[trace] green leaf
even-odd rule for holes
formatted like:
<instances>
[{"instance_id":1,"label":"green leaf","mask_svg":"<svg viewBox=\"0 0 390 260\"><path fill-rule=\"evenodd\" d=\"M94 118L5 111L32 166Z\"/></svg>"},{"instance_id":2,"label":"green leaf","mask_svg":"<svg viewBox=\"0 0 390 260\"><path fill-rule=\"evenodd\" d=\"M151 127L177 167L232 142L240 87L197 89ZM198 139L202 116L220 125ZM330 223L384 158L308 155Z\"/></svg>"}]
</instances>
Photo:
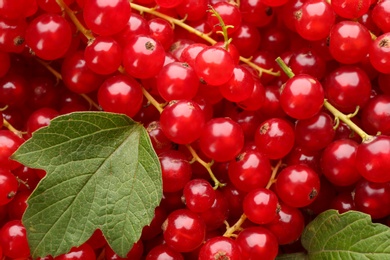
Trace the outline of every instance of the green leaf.
<instances>
[{"instance_id":1,"label":"green leaf","mask_svg":"<svg viewBox=\"0 0 390 260\"><path fill-rule=\"evenodd\" d=\"M66 115L53 119L50 125L35 132L32 138L24 143L13 156L14 159L29 167L47 170L47 175L39 184L28 200L28 207L23 217L23 222L26 228L32 256L34 257L50 255L54 256L68 252L74 246L81 245L91 236L95 229L101 229L109 244L119 256L124 257L141 235L142 228L150 223L154 215L154 210L161 200L162 194L162 185L160 165L144 127L123 115L100 112L85 112Z\"/></svg>"},{"instance_id":2,"label":"green leaf","mask_svg":"<svg viewBox=\"0 0 390 260\"><path fill-rule=\"evenodd\" d=\"M340 215L336 210L328 210L316 217L305 229L301 237L302 244L308 252L309 259L317 260L326 259L341 259L345 260L352 259L376 259L381 260L386 259L390 259L390 229L386 225L372 223L369 215L355 211L350 211Z\"/></svg>"},{"instance_id":3,"label":"green leaf","mask_svg":"<svg viewBox=\"0 0 390 260\"><path fill-rule=\"evenodd\" d=\"M308 259L307 254L303 253L294 253L290 254L284 254L277 256L276 260L306 260Z\"/></svg>"}]
</instances>

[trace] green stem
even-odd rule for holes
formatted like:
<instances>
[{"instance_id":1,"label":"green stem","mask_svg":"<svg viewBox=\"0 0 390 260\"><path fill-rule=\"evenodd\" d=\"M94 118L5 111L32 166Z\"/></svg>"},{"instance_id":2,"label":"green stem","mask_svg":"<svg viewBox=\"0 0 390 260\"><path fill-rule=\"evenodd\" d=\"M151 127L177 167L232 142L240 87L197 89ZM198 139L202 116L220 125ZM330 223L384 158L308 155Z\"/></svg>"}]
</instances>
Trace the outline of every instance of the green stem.
<instances>
[{"instance_id":1,"label":"green stem","mask_svg":"<svg viewBox=\"0 0 390 260\"><path fill-rule=\"evenodd\" d=\"M222 187L226 185L222 183L216 178L211 169L211 167L213 163L207 163L202 159L201 159L191 145L186 145L187 148L190 152L193 157L194 161L195 160L203 166L208 172L215 185L214 184L214 189L217 189Z\"/></svg>"},{"instance_id":2,"label":"green stem","mask_svg":"<svg viewBox=\"0 0 390 260\"><path fill-rule=\"evenodd\" d=\"M212 12L213 16L215 16L218 20L221 27L222 31L218 31L218 33L222 34L224 38L224 47L227 51L229 45L231 41L232 40L228 38L228 31L227 33L228 28L232 28L234 26L229 25L227 26L224 22L222 18L218 12L210 5L209 6L210 12Z\"/></svg>"},{"instance_id":3,"label":"green stem","mask_svg":"<svg viewBox=\"0 0 390 260\"><path fill-rule=\"evenodd\" d=\"M288 77L291 78L295 76L295 75L291 69L292 68L288 67L286 63L279 57L277 57L275 61L276 61L279 66Z\"/></svg>"},{"instance_id":4,"label":"green stem","mask_svg":"<svg viewBox=\"0 0 390 260\"><path fill-rule=\"evenodd\" d=\"M351 120L351 118L355 113L350 115L346 115L341 112L337 109L331 104L326 100L324 100L324 107L329 111L337 118L342 121L346 124L355 132L361 137L363 142L365 142L370 140L374 137L370 135L369 135Z\"/></svg>"},{"instance_id":5,"label":"green stem","mask_svg":"<svg viewBox=\"0 0 390 260\"><path fill-rule=\"evenodd\" d=\"M135 4L130 2L131 8L138 11L142 13L148 13L160 18L167 20L169 22L174 25L177 25L181 27L189 32L194 34L198 36L208 42L212 45L213 45L218 42L206 34L184 23L183 20L176 19L164 14L154 10L154 9ZM244 62L244 63L258 71L260 76L264 73L267 74L275 76L280 76L280 72L279 71L275 72L271 69L265 69L258 66L250 61L251 60L243 57L240 57L240 61Z\"/></svg>"}]
</instances>

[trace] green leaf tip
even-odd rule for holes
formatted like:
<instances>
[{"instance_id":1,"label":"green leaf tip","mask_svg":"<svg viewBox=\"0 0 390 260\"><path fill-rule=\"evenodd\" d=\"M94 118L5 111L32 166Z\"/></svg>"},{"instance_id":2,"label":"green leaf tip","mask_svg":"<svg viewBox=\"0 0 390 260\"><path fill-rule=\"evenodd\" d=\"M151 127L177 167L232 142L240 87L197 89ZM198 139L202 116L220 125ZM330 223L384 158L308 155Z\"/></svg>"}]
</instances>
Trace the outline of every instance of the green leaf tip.
<instances>
[{"instance_id":1,"label":"green leaf tip","mask_svg":"<svg viewBox=\"0 0 390 260\"><path fill-rule=\"evenodd\" d=\"M160 163L153 149L147 133L143 126L124 115L104 112L77 112L57 117L52 120L49 126L38 130L13 154L13 159L29 167L47 170L47 175L41 181L28 200L28 207L22 219L26 229L31 252L33 258L49 255L55 256L68 252L72 247L82 245L96 229L101 229L111 248L121 257L125 257L135 242L139 240L143 227L151 222L154 215L154 210L160 203L162 196L162 184Z\"/></svg>"},{"instance_id":2,"label":"green leaf tip","mask_svg":"<svg viewBox=\"0 0 390 260\"><path fill-rule=\"evenodd\" d=\"M390 228L384 225L376 223L372 223L370 216L364 213L356 211L349 211L340 215L336 210L328 210L316 217L312 222L308 224L303 233L301 240L302 244L308 252L308 259L322 260L323 259L368 259L372 260L376 259L381 260L386 259L390 259Z\"/></svg>"}]
</instances>

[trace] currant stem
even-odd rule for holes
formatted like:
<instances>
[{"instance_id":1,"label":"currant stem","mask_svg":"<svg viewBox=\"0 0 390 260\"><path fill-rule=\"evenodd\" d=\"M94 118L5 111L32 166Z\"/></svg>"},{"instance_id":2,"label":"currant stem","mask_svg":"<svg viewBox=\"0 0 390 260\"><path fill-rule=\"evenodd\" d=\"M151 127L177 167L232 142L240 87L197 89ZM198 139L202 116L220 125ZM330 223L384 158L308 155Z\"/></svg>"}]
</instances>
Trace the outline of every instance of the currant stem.
<instances>
[{"instance_id":1,"label":"currant stem","mask_svg":"<svg viewBox=\"0 0 390 260\"><path fill-rule=\"evenodd\" d=\"M148 101L160 112L158 113L162 113L163 109L163 106L159 103L157 101L143 86L142 89L143 94Z\"/></svg>"},{"instance_id":2,"label":"currant stem","mask_svg":"<svg viewBox=\"0 0 390 260\"><path fill-rule=\"evenodd\" d=\"M81 23L78 19L75 14L63 1L64 0L56 0L57 3L61 8L69 17L75 25L78 30L87 38L88 42L92 42L95 38L90 30L86 29Z\"/></svg>"},{"instance_id":3,"label":"currant stem","mask_svg":"<svg viewBox=\"0 0 390 260\"><path fill-rule=\"evenodd\" d=\"M244 223L247 218L245 214L243 213L240 218L233 226L229 227L229 223L225 223L227 227L227 228L223 236L228 237L236 236L237 235L233 234L241 229L241 225ZM276 182L276 176L280 167L282 164L282 160L279 160L277 164L273 167L271 176L265 188L268 189Z\"/></svg>"},{"instance_id":4,"label":"currant stem","mask_svg":"<svg viewBox=\"0 0 390 260\"><path fill-rule=\"evenodd\" d=\"M292 68L288 67L286 63L279 57L277 57L275 61L276 61L276 62L286 75L290 78L294 77L295 75L291 69Z\"/></svg>"},{"instance_id":5,"label":"currant stem","mask_svg":"<svg viewBox=\"0 0 390 260\"><path fill-rule=\"evenodd\" d=\"M23 136L24 132L20 131L15 128L4 118L3 119L3 126L4 126L19 137L22 138L23 138Z\"/></svg>"},{"instance_id":6,"label":"currant stem","mask_svg":"<svg viewBox=\"0 0 390 260\"><path fill-rule=\"evenodd\" d=\"M222 31L218 31L218 33L220 33L223 35L224 39L224 47L227 51L229 45L231 41L228 37L227 29L233 26L226 26L226 25L223 20L219 13L210 5L209 6L209 11L217 18L222 29Z\"/></svg>"},{"instance_id":7,"label":"currant stem","mask_svg":"<svg viewBox=\"0 0 390 260\"><path fill-rule=\"evenodd\" d=\"M276 176L280 167L282 164L282 160L279 160L277 164L273 168L272 173L270 179L265 188L267 189L271 189L270 188L276 181Z\"/></svg>"},{"instance_id":8,"label":"currant stem","mask_svg":"<svg viewBox=\"0 0 390 260\"><path fill-rule=\"evenodd\" d=\"M235 236L235 232L241 229L241 225L244 223L247 218L248 217L244 214L242 214L239 220L232 226L226 229L225 233L222 235L225 237L230 237ZM228 227L228 224L227 225Z\"/></svg>"},{"instance_id":9,"label":"currant stem","mask_svg":"<svg viewBox=\"0 0 390 260\"><path fill-rule=\"evenodd\" d=\"M208 42L212 45L213 45L218 42L206 34L186 24L181 20L173 18L169 16L154 10L153 8L149 8L139 5L130 2L131 8L140 11L141 13L143 12L151 14L158 17L166 20L172 24L177 25L181 27L189 32L194 34L198 36ZM249 66L257 70L258 71L260 76L264 73L275 76L280 76L280 72L275 72L271 69L264 69L251 62L250 60L243 57L240 57L240 61L241 61L245 63Z\"/></svg>"},{"instance_id":10,"label":"currant stem","mask_svg":"<svg viewBox=\"0 0 390 260\"><path fill-rule=\"evenodd\" d=\"M374 137L370 135L369 135L351 120L351 117L353 117L354 113L349 115L346 115L341 112L327 101L328 100L324 100L324 107L329 111L337 118L342 121L346 124L355 132L362 138L362 142L365 142L370 140Z\"/></svg>"},{"instance_id":11,"label":"currant stem","mask_svg":"<svg viewBox=\"0 0 390 260\"><path fill-rule=\"evenodd\" d=\"M214 182L214 187L213 187L215 190L224 186L226 185L222 183L216 178L211 169L211 167L213 163L207 163L202 159L201 159L191 145L186 145L187 148L190 152L194 159L204 167L208 172L211 178Z\"/></svg>"}]
</instances>

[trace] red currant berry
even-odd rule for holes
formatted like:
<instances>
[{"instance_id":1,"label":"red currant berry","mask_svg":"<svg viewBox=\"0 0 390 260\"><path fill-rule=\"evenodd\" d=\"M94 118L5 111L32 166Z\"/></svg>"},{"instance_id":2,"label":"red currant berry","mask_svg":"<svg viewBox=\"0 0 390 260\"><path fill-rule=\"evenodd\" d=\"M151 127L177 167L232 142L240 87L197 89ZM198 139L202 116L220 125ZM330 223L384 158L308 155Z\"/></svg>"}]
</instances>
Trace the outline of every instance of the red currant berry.
<instances>
[{"instance_id":1,"label":"red currant berry","mask_svg":"<svg viewBox=\"0 0 390 260\"><path fill-rule=\"evenodd\" d=\"M196 74L192 67L190 67L187 63L173 62L166 65L162 68L157 77L157 88L160 95L165 101L177 100L182 99L190 99L194 98L197 93L199 85L199 79Z\"/></svg>"},{"instance_id":2,"label":"red currant berry","mask_svg":"<svg viewBox=\"0 0 390 260\"><path fill-rule=\"evenodd\" d=\"M282 158L290 152L294 145L295 140L294 131L290 123L283 119L277 118L272 118L263 122L257 129L255 133L255 141L257 148L259 152L264 154L270 159L278 159Z\"/></svg>"},{"instance_id":3,"label":"red currant berry","mask_svg":"<svg viewBox=\"0 0 390 260\"><path fill-rule=\"evenodd\" d=\"M370 214L373 219L377 219L385 217L390 214L390 182L382 183L376 183L370 182L366 180L361 180L356 186L354 192L354 200L357 210Z\"/></svg>"},{"instance_id":4,"label":"red currant berry","mask_svg":"<svg viewBox=\"0 0 390 260\"><path fill-rule=\"evenodd\" d=\"M295 127L295 143L299 146L308 150L314 151L318 151L324 148L331 143L335 135L335 131L333 127L333 120L327 113L321 112L308 119L301 120L297 120Z\"/></svg>"},{"instance_id":5,"label":"red currant berry","mask_svg":"<svg viewBox=\"0 0 390 260\"><path fill-rule=\"evenodd\" d=\"M390 22L389 18L390 12L390 2L386 0L380 0L382 1L377 1L372 10L372 18L375 24L384 32L390 32Z\"/></svg>"},{"instance_id":6,"label":"red currant berry","mask_svg":"<svg viewBox=\"0 0 390 260\"><path fill-rule=\"evenodd\" d=\"M26 230L20 220L13 220L4 224L0 230L0 247L2 247L4 255L12 259L24 258L28 258L30 255L30 251L28 243L26 234Z\"/></svg>"},{"instance_id":7,"label":"red currant berry","mask_svg":"<svg viewBox=\"0 0 390 260\"><path fill-rule=\"evenodd\" d=\"M145 260L184 260L183 255L170 247L170 246L163 244L164 245L159 245L153 248L147 255Z\"/></svg>"},{"instance_id":8,"label":"red currant berry","mask_svg":"<svg viewBox=\"0 0 390 260\"><path fill-rule=\"evenodd\" d=\"M355 141L347 139L342 139L334 142L328 145L323 152L321 158L321 165L322 171L325 176L329 181L338 186L348 186L353 184L357 182L361 177L355 166L356 158L356 153L358 145Z\"/></svg>"},{"instance_id":9,"label":"red currant berry","mask_svg":"<svg viewBox=\"0 0 390 260\"><path fill-rule=\"evenodd\" d=\"M364 142L358 146L356 156L356 167L360 174L367 180L371 182L385 183L390 181L390 162L389 158L390 154L390 136L380 135L366 141L362 141Z\"/></svg>"},{"instance_id":10,"label":"red currant berry","mask_svg":"<svg viewBox=\"0 0 390 260\"><path fill-rule=\"evenodd\" d=\"M321 83L316 79L309 75L304 74L300 74L295 76L287 81L282 88L280 96L280 104L286 114L296 119L306 119L311 117L318 113L321 109L323 104L324 98L324 92Z\"/></svg>"},{"instance_id":11,"label":"red currant berry","mask_svg":"<svg viewBox=\"0 0 390 260\"><path fill-rule=\"evenodd\" d=\"M55 110L50 108L45 107L34 111L29 117L27 121L27 131L30 135L37 130L41 128L49 125L51 120L59 115L58 111Z\"/></svg>"},{"instance_id":12,"label":"red currant berry","mask_svg":"<svg viewBox=\"0 0 390 260\"><path fill-rule=\"evenodd\" d=\"M163 66L165 58L165 51L162 45L157 41L150 36L140 35L135 35L134 37L130 38L128 42L123 51L123 64L126 71L128 73L133 77L143 79L152 77L157 75Z\"/></svg>"},{"instance_id":13,"label":"red currant berry","mask_svg":"<svg viewBox=\"0 0 390 260\"><path fill-rule=\"evenodd\" d=\"M184 188L183 193L184 198L187 208L194 212L203 212L209 209L213 204L216 198L216 195L214 190L210 183L203 179L193 179L186 184Z\"/></svg>"},{"instance_id":14,"label":"red currant berry","mask_svg":"<svg viewBox=\"0 0 390 260\"><path fill-rule=\"evenodd\" d=\"M341 21L333 26L330 32L329 41L329 50L334 59L341 63L346 64L351 64L356 63L362 60L366 57L369 48L372 43L371 36L367 28L363 25L359 23L352 21Z\"/></svg>"},{"instance_id":15,"label":"red currant berry","mask_svg":"<svg viewBox=\"0 0 390 260\"><path fill-rule=\"evenodd\" d=\"M19 185L18 181L14 175L8 170L6 169L0 168L0 206L4 205L8 203L13 200L18 189L18 185Z\"/></svg>"},{"instance_id":16,"label":"red currant berry","mask_svg":"<svg viewBox=\"0 0 390 260\"><path fill-rule=\"evenodd\" d=\"M263 188L259 188L251 191L245 196L243 203L243 210L248 219L253 222L257 224L266 224L272 222L277 216L278 212L280 208L277 197L274 192L268 189Z\"/></svg>"},{"instance_id":17,"label":"red currant berry","mask_svg":"<svg viewBox=\"0 0 390 260\"><path fill-rule=\"evenodd\" d=\"M65 55L69 48L71 44L72 38L72 33L71 28L67 21L62 16L55 14L44 14L39 16L29 23L28 28L27 26L25 37L26 43L37 56L43 59L48 60L54 60L59 58Z\"/></svg>"},{"instance_id":18,"label":"red currant berry","mask_svg":"<svg viewBox=\"0 0 390 260\"><path fill-rule=\"evenodd\" d=\"M174 192L183 189L186 184L190 179L192 174L191 167L186 157L182 152L171 150L160 154L159 157L162 172L163 190L165 192Z\"/></svg>"},{"instance_id":19,"label":"red currant berry","mask_svg":"<svg viewBox=\"0 0 390 260\"><path fill-rule=\"evenodd\" d=\"M163 233L165 242L174 249L179 252L189 252L201 245L205 238L206 228L204 223L202 219L197 214L190 211L186 209L178 209L180 210L173 211L167 218L163 225Z\"/></svg>"},{"instance_id":20,"label":"red currant berry","mask_svg":"<svg viewBox=\"0 0 390 260\"><path fill-rule=\"evenodd\" d=\"M236 244L237 243L241 250L241 255L242 259L251 259L274 260L278 253L278 243L277 239L273 233L267 229L263 227L251 227L247 228L240 232L236 240Z\"/></svg>"},{"instance_id":21,"label":"red currant berry","mask_svg":"<svg viewBox=\"0 0 390 260\"><path fill-rule=\"evenodd\" d=\"M365 14L369 10L370 6L370 1L350 0L333 0L332 2L331 0L331 5L335 13L340 16L344 18L351 19L355 19L360 17Z\"/></svg>"},{"instance_id":22,"label":"red currant berry","mask_svg":"<svg viewBox=\"0 0 390 260\"><path fill-rule=\"evenodd\" d=\"M244 143L244 136L243 131L240 125L229 118L213 118L207 122L201 134L199 141L199 145L202 152L209 158L218 162L223 162L232 160L236 157L243 147Z\"/></svg>"},{"instance_id":23,"label":"red currant berry","mask_svg":"<svg viewBox=\"0 0 390 260\"><path fill-rule=\"evenodd\" d=\"M222 1L217 3L212 6L222 19L224 21L225 25L229 26L227 29L227 33L230 35L238 29L241 24L241 13L237 5ZM219 21L217 17L212 12L208 12L207 19L208 24L212 28L214 32L221 31L222 31L222 29Z\"/></svg>"},{"instance_id":24,"label":"red currant berry","mask_svg":"<svg viewBox=\"0 0 390 260\"><path fill-rule=\"evenodd\" d=\"M84 58L84 51L78 51L72 54L71 54L66 57L62 64L61 71L62 76L65 86L73 92L81 94L89 93L98 89L101 84L103 80L102 76L95 73L88 67Z\"/></svg>"},{"instance_id":25,"label":"red currant berry","mask_svg":"<svg viewBox=\"0 0 390 260\"><path fill-rule=\"evenodd\" d=\"M18 168L21 164L15 161L14 161L10 158L11 156L24 141L24 140L17 136L15 134L8 130L0 130L0 164L2 168L12 170Z\"/></svg>"},{"instance_id":26,"label":"red currant berry","mask_svg":"<svg viewBox=\"0 0 390 260\"><path fill-rule=\"evenodd\" d=\"M60 255L54 258L54 260L96 260L96 256L94 251L89 244L85 243L84 244L78 247L73 247L68 253Z\"/></svg>"},{"instance_id":27,"label":"red currant berry","mask_svg":"<svg viewBox=\"0 0 390 260\"><path fill-rule=\"evenodd\" d=\"M224 84L219 86L220 91L223 97L228 100L232 102L240 102L245 100L249 98L252 94L254 89L255 83L254 79L250 72L243 66L238 65L234 68L232 77Z\"/></svg>"},{"instance_id":28,"label":"red currant berry","mask_svg":"<svg viewBox=\"0 0 390 260\"><path fill-rule=\"evenodd\" d=\"M166 136L173 142L180 144L188 144L193 142L199 138L201 134L205 124L205 118L204 113L201 109L198 104L193 101L189 100L176 100L170 102L164 109L162 113L161 112L160 123L161 127Z\"/></svg>"},{"instance_id":29,"label":"red currant berry","mask_svg":"<svg viewBox=\"0 0 390 260\"><path fill-rule=\"evenodd\" d=\"M276 218L270 223L264 226L271 231L276 237L278 241L279 245L284 245L292 243L298 240L302 233L304 229L305 225L304 218L300 210L296 208L283 204L281 204Z\"/></svg>"},{"instance_id":30,"label":"red currant berry","mask_svg":"<svg viewBox=\"0 0 390 260\"><path fill-rule=\"evenodd\" d=\"M92 30L95 33L104 36L112 35L121 31L126 25L130 17L131 13L131 8L129 2L125 0L105 1L95 0L85 0L85 4L83 10L83 14L84 20L88 28Z\"/></svg>"},{"instance_id":31,"label":"red currant berry","mask_svg":"<svg viewBox=\"0 0 390 260\"><path fill-rule=\"evenodd\" d=\"M217 236L210 239L201 247L199 254L199 259L206 260L210 260L231 259L238 260L242 259L241 254L240 248L234 240L230 238L221 236Z\"/></svg>"},{"instance_id":32,"label":"red currant berry","mask_svg":"<svg viewBox=\"0 0 390 260\"><path fill-rule=\"evenodd\" d=\"M382 73L389 74L390 72L390 32L383 34L376 38L372 44L371 45L369 51L369 58L372 65L375 69Z\"/></svg>"},{"instance_id":33,"label":"red currant berry","mask_svg":"<svg viewBox=\"0 0 390 260\"><path fill-rule=\"evenodd\" d=\"M122 51L120 46L113 38L100 36L95 38L93 42L85 48L84 57L88 67L95 73L105 75L113 73L118 69L121 64L122 60Z\"/></svg>"},{"instance_id":34,"label":"red currant berry","mask_svg":"<svg viewBox=\"0 0 390 260\"><path fill-rule=\"evenodd\" d=\"M207 83L207 84L215 86L224 84L232 77L234 68L235 66L234 61L230 54L225 50L221 48L212 46L206 48L199 53L196 58L194 68L199 78Z\"/></svg>"},{"instance_id":35,"label":"red currant berry","mask_svg":"<svg viewBox=\"0 0 390 260\"><path fill-rule=\"evenodd\" d=\"M336 16L331 6L327 1L323 0L307 0L302 6L295 14L295 26L296 30L302 38L312 41L324 39L328 36L331 29L334 24Z\"/></svg>"},{"instance_id":36,"label":"red currant berry","mask_svg":"<svg viewBox=\"0 0 390 260\"><path fill-rule=\"evenodd\" d=\"M362 121L363 128L370 134L376 135L379 131L382 134L390 136L390 96L386 95L378 95L369 100L368 102L363 108L361 117Z\"/></svg>"},{"instance_id":37,"label":"red currant berry","mask_svg":"<svg viewBox=\"0 0 390 260\"><path fill-rule=\"evenodd\" d=\"M97 97L99 105L107 112L123 113L130 117L134 117L138 112L141 108L142 103L143 99L143 95L141 87L139 83L133 78L129 76L123 75L117 75L110 77L106 80L103 83L99 88Z\"/></svg>"},{"instance_id":38,"label":"red currant berry","mask_svg":"<svg viewBox=\"0 0 390 260\"><path fill-rule=\"evenodd\" d=\"M320 190L320 180L316 172L315 173L312 169L305 165L292 165L294 166L289 166L282 170L277 177L277 180L275 186L277 195L284 203L292 207L303 207L308 205L312 203L316 198Z\"/></svg>"}]
</instances>

